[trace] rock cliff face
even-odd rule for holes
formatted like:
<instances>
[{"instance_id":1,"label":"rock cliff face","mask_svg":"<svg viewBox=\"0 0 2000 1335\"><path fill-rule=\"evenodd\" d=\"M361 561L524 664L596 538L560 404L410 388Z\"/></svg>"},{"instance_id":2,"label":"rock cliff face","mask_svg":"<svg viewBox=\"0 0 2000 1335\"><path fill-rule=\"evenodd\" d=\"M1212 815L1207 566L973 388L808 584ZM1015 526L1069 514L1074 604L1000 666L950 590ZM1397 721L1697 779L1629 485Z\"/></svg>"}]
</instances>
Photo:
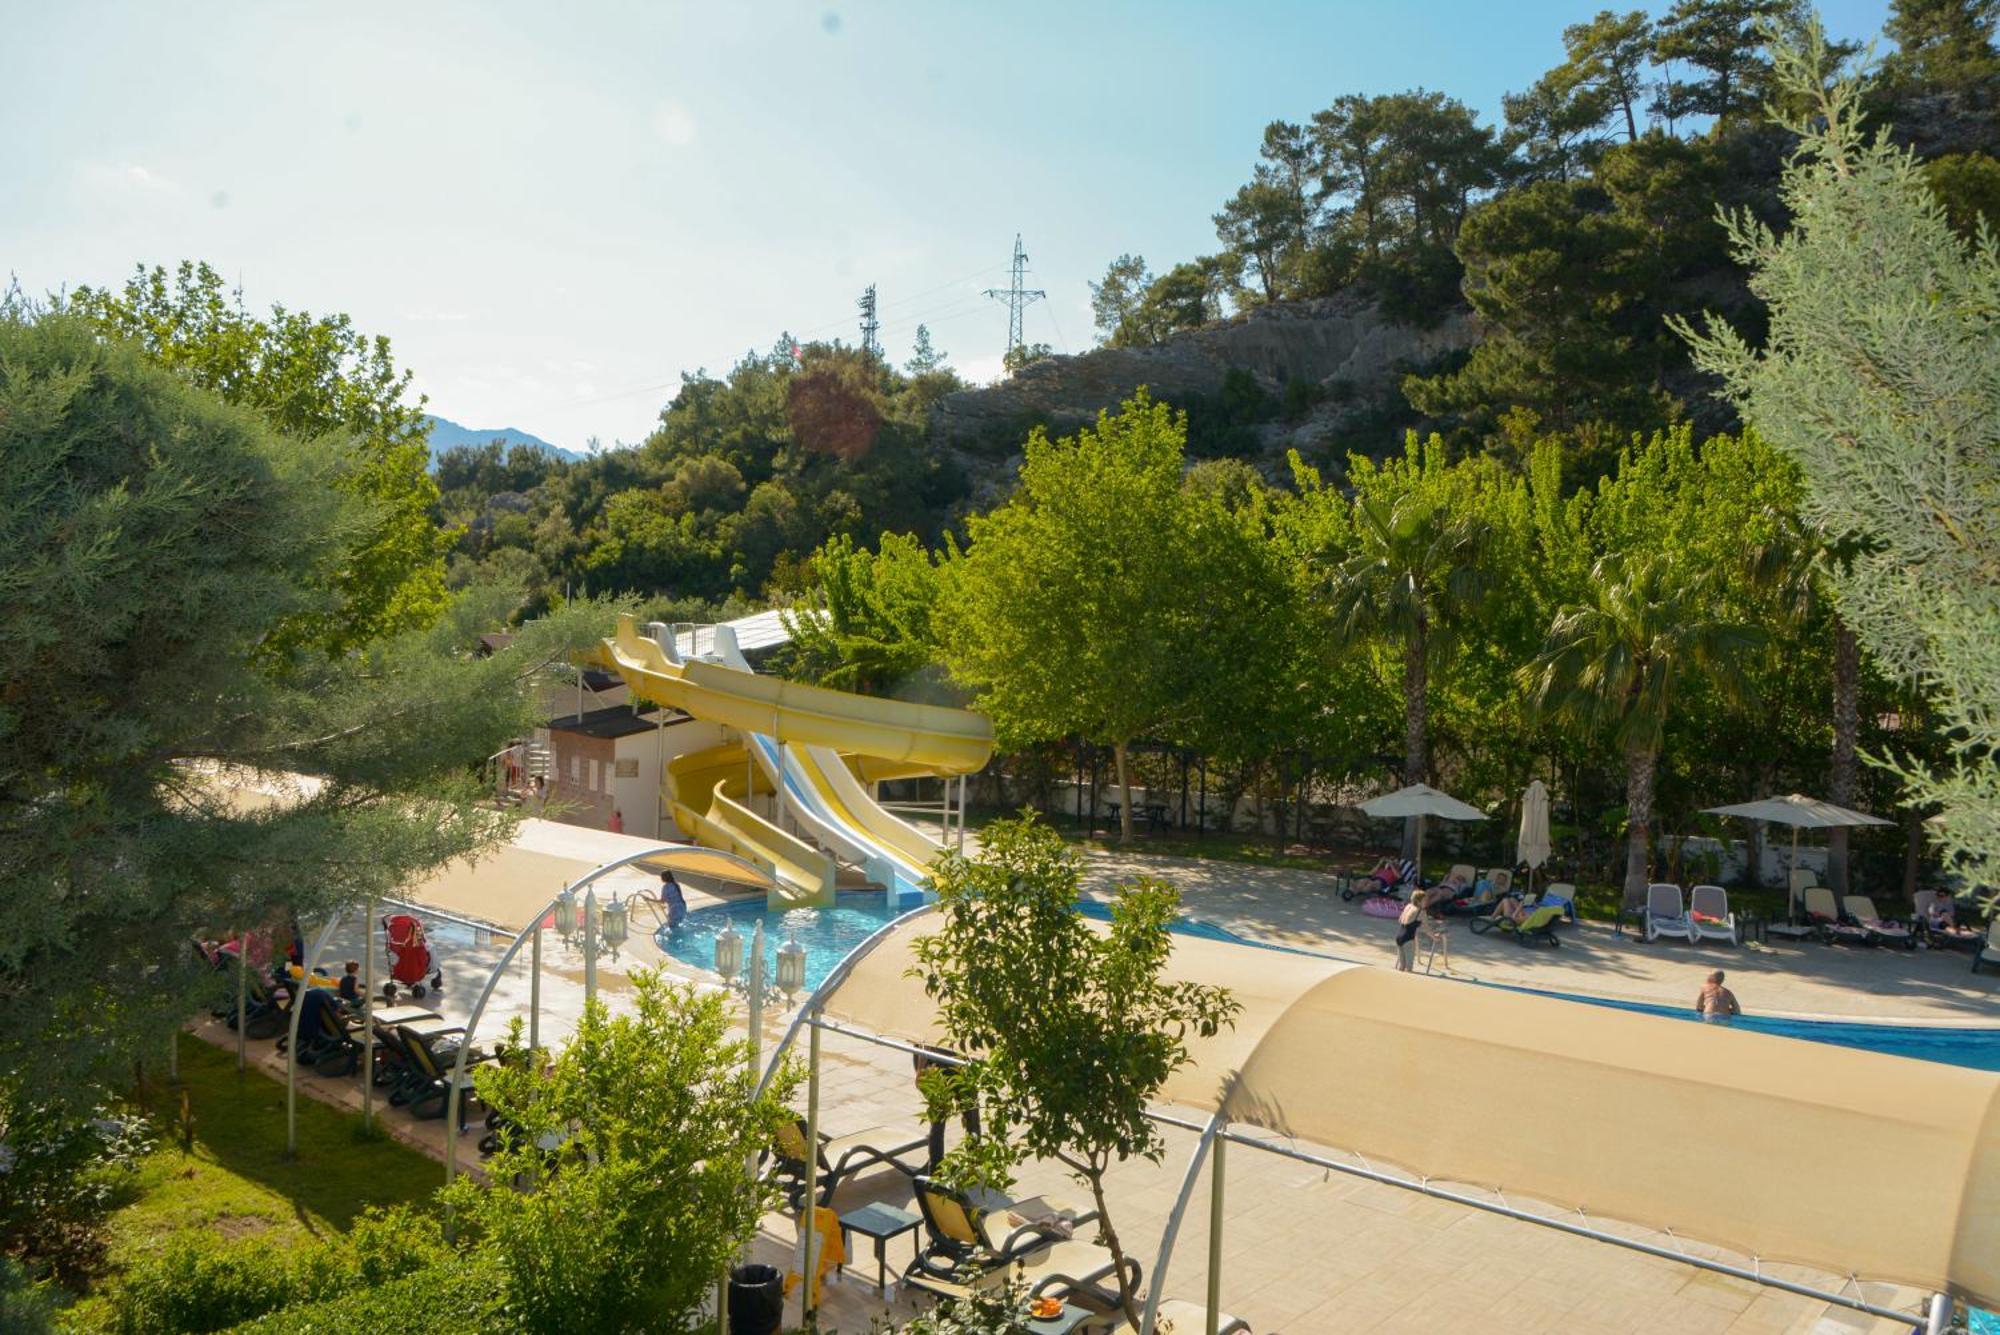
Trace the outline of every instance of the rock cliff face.
<instances>
[{"instance_id":1,"label":"rock cliff face","mask_svg":"<svg viewBox=\"0 0 2000 1335\"><path fill-rule=\"evenodd\" d=\"M1166 400L1216 396L1230 370L1248 371L1271 396L1281 400L1289 383L1302 380L1321 388L1325 398L1306 420L1263 431L1268 446L1336 431L1343 413L1378 409L1385 396L1395 394L1402 375L1470 345L1478 337L1470 316L1458 312L1424 330L1390 320L1365 296L1345 294L1330 298L1259 307L1235 318L1179 334L1161 345L1139 348L1109 348L1036 362L996 385L953 393L938 404L931 419L934 436L952 444L979 442L1038 421L1058 430L1094 419L1100 409L1113 408L1142 385Z\"/></svg>"}]
</instances>

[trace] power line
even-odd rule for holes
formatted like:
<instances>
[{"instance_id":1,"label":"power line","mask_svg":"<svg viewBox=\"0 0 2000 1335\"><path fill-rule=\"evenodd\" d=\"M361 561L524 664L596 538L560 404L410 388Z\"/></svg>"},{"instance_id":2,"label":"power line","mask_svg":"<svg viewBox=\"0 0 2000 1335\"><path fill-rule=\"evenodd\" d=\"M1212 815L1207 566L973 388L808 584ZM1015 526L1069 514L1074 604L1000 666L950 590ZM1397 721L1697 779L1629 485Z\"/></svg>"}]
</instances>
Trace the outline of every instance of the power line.
<instances>
[{"instance_id":1,"label":"power line","mask_svg":"<svg viewBox=\"0 0 2000 1335\"><path fill-rule=\"evenodd\" d=\"M1011 263L1011 283L1007 289L986 289L984 296L1001 301L1008 306L1009 320L1007 351L1023 346L1023 314L1027 306L1047 296L1044 290L1028 290L1023 286L1027 271L1028 258L1023 248L1020 234L1017 233Z\"/></svg>"}]
</instances>

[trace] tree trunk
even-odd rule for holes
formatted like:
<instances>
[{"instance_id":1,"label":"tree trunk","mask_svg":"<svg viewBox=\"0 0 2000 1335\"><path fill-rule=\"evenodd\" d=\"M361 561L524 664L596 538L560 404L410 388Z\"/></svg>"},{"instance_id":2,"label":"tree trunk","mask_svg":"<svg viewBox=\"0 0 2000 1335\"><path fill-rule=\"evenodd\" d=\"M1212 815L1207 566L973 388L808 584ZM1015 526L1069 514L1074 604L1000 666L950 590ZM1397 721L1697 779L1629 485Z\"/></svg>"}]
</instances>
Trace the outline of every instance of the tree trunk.
<instances>
[{"instance_id":1,"label":"tree trunk","mask_svg":"<svg viewBox=\"0 0 2000 1335\"><path fill-rule=\"evenodd\" d=\"M1918 886L1920 863L1924 846L1924 825L1922 816L1912 814L1906 818L1906 849L1903 873L1903 893L1905 902L1914 907L1914 899Z\"/></svg>"},{"instance_id":2,"label":"tree trunk","mask_svg":"<svg viewBox=\"0 0 2000 1335\"><path fill-rule=\"evenodd\" d=\"M1833 740L1829 776L1829 800L1838 806L1851 807L1856 797L1860 656L1857 636L1843 618L1834 616L1833 713ZM1849 830L1844 827L1829 829L1828 886L1838 898L1850 893Z\"/></svg>"},{"instance_id":3,"label":"tree trunk","mask_svg":"<svg viewBox=\"0 0 2000 1335\"><path fill-rule=\"evenodd\" d=\"M1427 628L1420 619L1405 646L1404 681L1406 735L1403 779L1406 785L1421 783L1425 779L1427 754ZM1417 818L1407 818L1405 827L1402 854L1405 859L1417 856Z\"/></svg>"},{"instance_id":4,"label":"tree trunk","mask_svg":"<svg viewBox=\"0 0 2000 1335\"><path fill-rule=\"evenodd\" d=\"M1635 749L1627 752L1627 783L1628 827L1624 903L1628 909L1644 905L1649 877L1649 850L1657 753L1651 750Z\"/></svg>"},{"instance_id":5,"label":"tree trunk","mask_svg":"<svg viewBox=\"0 0 2000 1335\"><path fill-rule=\"evenodd\" d=\"M1762 888L1766 883L1763 870L1770 831L1769 823L1764 821L1751 821L1748 844L1750 885ZM1758 800L1770 796L1775 782L1776 762L1767 758L1759 762L1750 800Z\"/></svg>"},{"instance_id":6,"label":"tree trunk","mask_svg":"<svg viewBox=\"0 0 2000 1335\"><path fill-rule=\"evenodd\" d=\"M1120 844L1128 845L1132 842L1134 826L1131 789L1128 766L1127 742L1122 740L1114 744L1114 760L1121 797L1120 816Z\"/></svg>"},{"instance_id":7,"label":"tree trunk","mask_svg":"<svg viewBox=\"0 0 2000 1335\"><path fill-rule=\"evenodd\" d=\"M1128 1287L1126 1261L1120 1240L1111 1222L1103 1187L1101 1171L1084 1174L1089 1183L1098 1217L1097 1224L1103 1244L1113 1258L1121 1308L1130 1327L1136 1331L1140 1325L1138 1294Z\"/></svg>"},{"instance_id":8,"label":"tree trunk","mask_svg":"<svg viewBox=\"0 0 2000 1335\"><path fill-rule=\"evenodd\" d=\"M1636 124L1633 109L1633 98L1625 95L1621 100L1628 131L1628 142L1636 142L1637 138Z\"/></svg>"}]
</instances>

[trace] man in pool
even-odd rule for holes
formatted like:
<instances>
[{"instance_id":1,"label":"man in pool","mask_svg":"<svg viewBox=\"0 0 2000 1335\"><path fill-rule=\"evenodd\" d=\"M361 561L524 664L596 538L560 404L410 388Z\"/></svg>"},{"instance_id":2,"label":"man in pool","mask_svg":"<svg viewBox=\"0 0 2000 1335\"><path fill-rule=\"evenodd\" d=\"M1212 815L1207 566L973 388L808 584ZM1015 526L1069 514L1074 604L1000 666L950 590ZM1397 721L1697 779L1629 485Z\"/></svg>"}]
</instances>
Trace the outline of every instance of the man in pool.
<instances>
[{"instance_id":1,"label":"man in pool","mask_svg":"<svg viewBox=\"0 0 2000 1335\"><path fill-rule=\"evenodd\" d=\"M1718 969L1709 974L1698 994L1695 1009L1703 1021L1709 1023L1728 1023L1742 1011L1732 991L1724 985L1725 972Z\"/></svg>"}]
</instances>

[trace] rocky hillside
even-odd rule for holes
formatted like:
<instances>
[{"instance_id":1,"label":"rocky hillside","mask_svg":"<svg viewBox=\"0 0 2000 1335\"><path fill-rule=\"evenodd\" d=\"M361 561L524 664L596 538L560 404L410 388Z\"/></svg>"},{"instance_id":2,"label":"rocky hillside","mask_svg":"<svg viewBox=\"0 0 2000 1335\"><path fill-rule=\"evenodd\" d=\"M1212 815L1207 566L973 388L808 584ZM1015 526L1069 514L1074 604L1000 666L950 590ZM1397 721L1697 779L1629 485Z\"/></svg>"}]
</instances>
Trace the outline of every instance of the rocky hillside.
<instances>
[{"instance_id":1,"label":"rocky hillside","mask_svg":"<svg viewBox=\"0 0 2000 1335\"><path fill-rule=\"evenodd\" d=\"M1106 348L1039 361L995 385L952 393L934 408L931 423L934 439L974 452L997 441L1017 441L1028 426L1040 423L1060 431L1093 419L1102 408L1113 408L1142 385L1169 402L1217 402L1232 371L1246 373L1268 399L1268 420L1256 422L1249 433L1258 454L1279 456L1294 445L1309 455L1326 451L1346 432L1401 406L1400 378L1470 346L1477 336L1470 313L1455 312L1429 329L1390 320L1369 297L1348 293L1330 298L1272 304L1144 348Z\"/></svg>"}]
</instances>

